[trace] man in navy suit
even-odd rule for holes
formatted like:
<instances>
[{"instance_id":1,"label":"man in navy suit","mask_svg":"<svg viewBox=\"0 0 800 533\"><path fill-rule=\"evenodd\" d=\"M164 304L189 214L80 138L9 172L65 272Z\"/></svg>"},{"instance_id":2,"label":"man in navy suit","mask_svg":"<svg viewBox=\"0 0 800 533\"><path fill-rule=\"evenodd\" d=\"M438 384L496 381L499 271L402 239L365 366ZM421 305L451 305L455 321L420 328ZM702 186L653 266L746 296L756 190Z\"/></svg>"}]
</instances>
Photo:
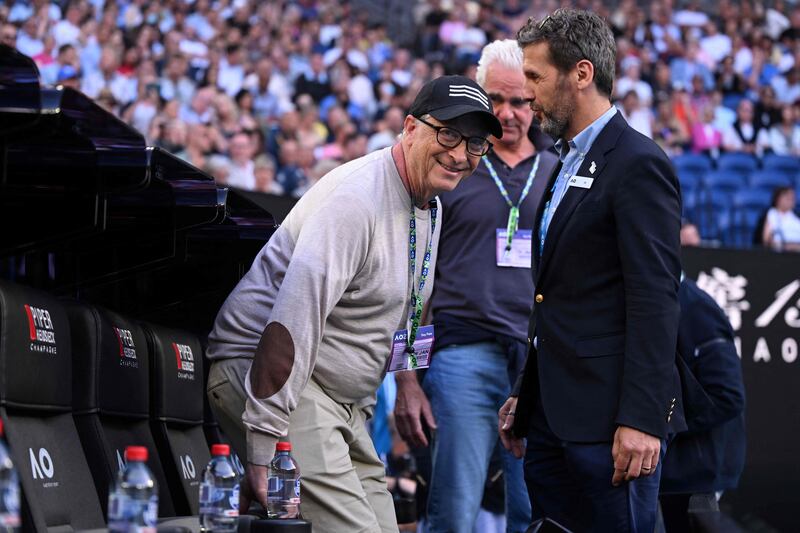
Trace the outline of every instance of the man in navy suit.
<instances>
[{"instance_id":1,"label":"man in navy suit","mask_svg":"<svg viewBox=\"0 0 800 533\"><path fill-rule=\"evenodd\" d=\"M505 445L521 456L526 436L525 473L534 519L548 517L576 531L654 531L661 459L668 435L685 428L680 406L680 379L675 365L678 322L680 199L678 180L667 157L654 142L633 130L611 104L616 48L608 24L591 12L560 9L541 21L529 20L516 37L523 51L526 94L543 131L554 137L561 162L555 169L537 213L533 254L534 304L529 327L529 356L514 393L499 412L500 433Z\"/></svg>"},{"instance_id":2,"label":"man in navy suit","mask_svg":"<svg viewBox=\"0 0 800 533\"><path fill-rule=\"evenodd\" d=\"M681 533L690 530L689 508L718 511L717 495L723 491L736 488L745 463L745 393L741 363L735 346L733 329L724 312L713 299L688 278L681 282L679 293L681 313L678 337L679 368L682 378L685 415L688 431L680 433L671 441L663 463L660 485L660 500L667 533Z\"/></svg>"}]
</instances>

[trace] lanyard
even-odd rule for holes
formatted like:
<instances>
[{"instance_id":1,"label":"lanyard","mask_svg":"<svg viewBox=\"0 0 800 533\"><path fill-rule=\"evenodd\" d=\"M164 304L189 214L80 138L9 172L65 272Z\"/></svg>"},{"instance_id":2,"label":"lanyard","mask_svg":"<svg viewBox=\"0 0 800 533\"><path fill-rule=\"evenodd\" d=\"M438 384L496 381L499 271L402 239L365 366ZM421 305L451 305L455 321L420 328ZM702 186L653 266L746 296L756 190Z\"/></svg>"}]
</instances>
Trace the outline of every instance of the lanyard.
<instances>
[{"instance_id":1,"label":"lanyard","mask_svg":"<svg viewBox=\"0 0 800 533\"><path fill-rule=\"evenodd\" d=\"M518 229L519 213L520 206L527 196L531 187L540 162L540 156L536 155L531 171L516 206L512 202L502 182L496 172L487 156L483 156L483 160L491 176L507 204L510 208L507 224L506 251L510 251L514 235Z\"/></svg>"},{"instance_id":2,"label":"lanyard","mask_svg":"<svg viewBox=\"0 0 800 533\"><path fill-rule=\"evenodd\" d=\"M409 232L409 258L412 284L411 289L411 307L410 326L408 334L406 351L409 355L411 363L411 368L417 368L418 365L414 349L414 345L419 327L423 309L423 291L430 267L431 254L438 208L437 200L431 200L429 204L431 223L431 235L423 261L418 289L416 292L414 280L416 269L416 217L413 202L411 206Z\"/></svg>"}]
</instances>

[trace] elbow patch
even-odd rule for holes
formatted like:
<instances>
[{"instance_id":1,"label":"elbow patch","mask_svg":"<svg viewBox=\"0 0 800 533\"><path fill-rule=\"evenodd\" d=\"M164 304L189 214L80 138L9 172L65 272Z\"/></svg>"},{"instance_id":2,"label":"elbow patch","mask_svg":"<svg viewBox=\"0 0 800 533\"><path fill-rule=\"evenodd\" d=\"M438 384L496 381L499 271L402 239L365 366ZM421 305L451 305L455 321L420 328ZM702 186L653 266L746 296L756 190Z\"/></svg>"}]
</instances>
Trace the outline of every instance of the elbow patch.
<instances>
[{"instance_id":1,"label":"elbow patch","mask_svg":"<svg viewBox=\"0 0 800 533\"><path fill-rule=\"evenodd\" d=\"M277 322L271 322L265 329L255 351L250 376L250 385L254 395L260 399L267 399L281 390L290 376L293 366L295 354L295 347L290 333L286 327Z\"/></svg>"}]
</instances>

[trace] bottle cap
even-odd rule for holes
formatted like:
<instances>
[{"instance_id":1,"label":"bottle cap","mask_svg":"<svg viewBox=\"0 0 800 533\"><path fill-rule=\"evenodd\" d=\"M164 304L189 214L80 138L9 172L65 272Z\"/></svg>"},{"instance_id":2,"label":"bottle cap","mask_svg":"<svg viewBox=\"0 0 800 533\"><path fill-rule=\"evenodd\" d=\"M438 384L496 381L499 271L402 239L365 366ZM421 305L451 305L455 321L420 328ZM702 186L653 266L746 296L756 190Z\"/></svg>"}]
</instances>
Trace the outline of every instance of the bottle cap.
<instances>
[{"instance_id":1,"label":"bottle cap","mask_svg":"<svg viewBox=\"0 0 800 533\"><path fill-rule=\"evenodd\" d=\"M211 448L211 456L230 456L230 446L226 444L213 444Z\"/></svg>"},{"instance_id":2,"label":"bottle cap","mask_svg":"<svg viewBox=\"0 0 800 533\"><path fill-rule=\"evenodd\" d=\"M128 446L125 450L125 459L128 461L146 461L148 458L148 449L143 446Z\"/></svg>"},{"instance_id":3,"label":"bottle cap","mask_svg":"<svg viewBox=\"0 0 800 533\"><path fill-rule=\"evenodd\" d=\"M278 442L276 445L276 450L279 451L291 451L292 447L290 442Z\"/></svg>"}]
</instances>

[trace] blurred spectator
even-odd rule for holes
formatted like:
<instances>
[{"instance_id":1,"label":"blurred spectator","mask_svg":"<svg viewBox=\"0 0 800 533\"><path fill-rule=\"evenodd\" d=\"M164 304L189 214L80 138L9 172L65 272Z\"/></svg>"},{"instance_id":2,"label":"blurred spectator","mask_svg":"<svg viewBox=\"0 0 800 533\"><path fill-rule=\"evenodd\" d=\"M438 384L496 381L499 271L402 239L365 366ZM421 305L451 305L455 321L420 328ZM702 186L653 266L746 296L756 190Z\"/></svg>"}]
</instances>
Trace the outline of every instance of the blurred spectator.
<instances>
[{"instance_id":1,"label":"blurred spectator","mask_svg":"<svg viewBox=\"0 0 800 533\"><path fill-rule=\"evenodd\" d=\"M791 104L800 99L800 69L800 64L796 67L792 68L784 75L775 76L771 81L771 85L774 90L778 102L782 104Z\"/></svg>"},{"instance_id":2,"label":"blurred spectator","mask_svg":"<svg viewBox=\"0 0 800 533\"><path fill-rule=\"evenodd\" d=\"M280 195L284 193L283 188L275 181L276 175L276 166L274 160L266 154L262 154L255 159L254 164L255 190L265 193Z\"/></svg>"},{"instance_id":3,"label":"blurred spectator","mask_svg":"<svg viewBox=\"0 0 800 533\"><path fill-rule=\"evenodd\" d=\"M680 240L682 246L689 246L693 247L700 246L701 242L701 239L699 231L696 225L688 221L684 220L682 223L680 231Z\"/></svg>"},{"instance_id":4,"label":"blurred spectator","mask_svg":"<svg viewBox=\"0 0 800 533\"><path fill-rule=\"evenodd\" d=\"M96 98L102 89L108 88L114 96L115 100L123 105L131 102L136 98L137 90L137 83L135 79L123 74L119 70L121 66L119 52L114 48L107 46L102 49L99 66L99 70L88 73L83 77L82 90L89 97Z\"/></svg>"},{"instance_id":5,"label":"blurred spectator","mask_svg":"<svg viewBox=\"0 0 800 533\"><path fill-rule=\"evenodd\" d=\"M309 67L306 71L300 74L295 82L295 92L297 95L306 94L310 95L315 103L319 104L322 99L330 93L330 84L327 73L324 66L322 54L318 53L313 53L310 58Z\"/></svg>"},{"instance_id":6,"label":"blurred spectator","mask_svg":"<svg viewBox=\"0 0 800 533\"><path fill-rule=\"evenodd\" d=\"M638 96L638 103L645 107L649 107L653 101L653 91L650 85L640 78L640 69L641 61L635 57L627 57L622 62L622 67L624 75L615 82L614 87L616 98L624 98L632 89Z\"/></svg>"},{"instance_id":7,"label":"blurred spectator","mask_svg":"<svg viewBox=\"0 0 800 533\"><path fill-rule=\"evenodd\" d=\"M256 189L256 181L253 162L254 148L251 137L244 133L237 133L232 136L229 143L230 159L230 168L227 183L229 186L246 190L252 190Z\"/></svg>"},{"instance_id":8,"label":"blurred spectator","mask_svg":"<svg viewBox=\"0 0 800 533\"><path fill-rule=\"evenodd\" d=\"M657 113L654 128L654 136L653 138L668 155L673 156L682 153L685 147L690 141L690 133L676 115L672 113L672 106L670 101L665 101L658 105Z\"/></svg>"},{"instance_id":9,"label":"blurred spectator","mask_svg":"<svg viewBox=\"0 0 800 533\"><path fill-rule=\"evenodd\" d=\"M740 97L744 95L747 89L747 83L740 73L735 70L734 58L729 55L723 59L719 70L716 74L716 88L721 91L724 96L729 97Z\"/></svg>"},{"instance_id":10,"label":"blurred spectator","mask_svg":"<svg viewBox=\"0 0 800 533\"><path fill-rule=\"evenodd\" d=\"M709 105L701 110L701 121L696 122L692 127L691 133L692 143L692 151L696 153L702 153L717 159L722 145L722 133L714 123L714 108Z\"/></svg>"},{"instance_id":11,"label":"blurred spectator","mask_svg":"<svg viewBox=\"0 0 800 533\"><path fill-rule=\"evenodd\" d=\"M188 64L185 56L181 54L175 54L169 58L160 81L160 94L163 99L168 101L174 99L178 100L181 104L189 104L195 91L195 84L186 75Z\"/></svg>"},{"instance_id":12,"label":"blurred spectator","mask_svg":"<svg viewBox=\"0 0 800 533\"><path fill-rule=\"evenodd\" d=\"M687 44L686 56L674 58L670 64L672 85L679 84L683 87L691 87L692 80L697 74L701 77L706 90L711 90L715 84L710 70L704 63L699 60L700 48L696 41L692 40Z\"/></svg>"},{"instance_id":13,"label":"blurred spectator","mask_svg":"<svg viewBox=\"0 0 800 533\"><path fill-rule=\"evenodd\" d=\"M510 36L529 17L553 9L553 2L432 0L398 4L397 9L360 9L357 4L327 0L258 3L254 0L126 2L15 0L0 6L0 39L35 60L44 83L75 86L145 134L149 143L185 150L187 128L205 124L215 154L228 154L227 140L240 131L252 137L254 158L266 152L279 162L282 143L291 139L315 160L345 161L349 142L358 145L365 137L367 151L391 144L419 87L427 80L450 72L474 76L477 53L486 41ZM786 108L800 99L800 9L780 0L767 7L749 2L685 3L657 0L648 4L629 0L614 2L582 2L609 20L617 36L619 76L614 85L623 112L636 129L653 136L670 155L692 150L708 151L695 143L701 131L710 131L706 108L713 108L713 126L723 132L723 144L729 149L753 144L739 138L737 127L746 135L751 129L734 111L744 97L752 101L752 128L759 131L754 153L798 154ZM405 18L410 13L416 21L416 36L406 30ZM625 97L632 89L638 94L638 105Z\"/></svg>"},{"instance_id":14,"label":"blurred spectator","mask_svg":"<svg viewBox=\"0 0 800 533\"><path fill-rule=\"evenodd\" d=\"M746 99L741 101L737 107L737 118L733 125L727 128L723 132L722 145L725 151L734 152L742 152L750 154L761 155L765 147L768 146L768 133L755 118L754 108L753 103Z\"/></svg>"},{"instance_id":15,"label":"blurred spectator","mask_svg":"<svg viewBox=\"0 0 800 533\"><path fill-rule=\"evenodd\" d=\"M279 155L280 163L280 169L277 175L277 181L282 187L286 195L292 195L297 190L307 185L307 177L300 167L300 148L297 141L287 139L281 143Z\"/></svg>"},{"instance_id":16,"label":"blurred spectator","mask_svg":"<svg viewBox=\"0 0 800 533\"><path fill-rule=\"evenodd\" d=\"M759 88L758 100L754 107L755 119L762 127L767 128L771 127L772 125L781 121L781 112L782 106L777 99L774 88L770 85L766 85Z\"/></svg>"},{"instance_id":17,"label":"blurred spectator","mask_svg":"<svg viewBox=\"0 0 800 533\"><path fill-rule=\"evenodd\" d=\"M619 107L622 115L631 127L638 131L649 138L653 138L654 117L649 107L642 106L640 103L640 98L636 90L632 89L625 94Z\"/></svg>"},{"instance_id":18,"label":"blurred spectator","mask_svg":"<svg viewBox=\"0 0 800 533\"><path fill-rule=\"evenodd\" d=\"M763 244L779 251L800 251L800 217L795 213L796 205L796 195L794 189L790 187L778 187L773 194L772 206L767 212L763 230Z\"/></svg>"},{"instance_id":19,"label":"blurred spectator","mask_svg":"<svg viewBox=\"0 0 800 533\"><path fill-rule=\"evenodd\" d=\"M769 130L769 136L768 145L770 150L776 154L783 155L800 156L800 127L797 122L796 110L793 106L785 105L782 110L782 119L780 123L772 126Z\"/></svg>"},{"instance_id":20,"label":"blurred spectator","mask_svg":"<svg viewBox=\"0 0 800 533\"><path fill-rule=\"evenodd\" d=\"M402 132L403 122L405 115L399 107L393 106L388 109L385 113L382 120L376 122L376 132L368 139L366 151L370 152L393 145L396 141L398 135Z\"/></svg>"}]
</instances>

